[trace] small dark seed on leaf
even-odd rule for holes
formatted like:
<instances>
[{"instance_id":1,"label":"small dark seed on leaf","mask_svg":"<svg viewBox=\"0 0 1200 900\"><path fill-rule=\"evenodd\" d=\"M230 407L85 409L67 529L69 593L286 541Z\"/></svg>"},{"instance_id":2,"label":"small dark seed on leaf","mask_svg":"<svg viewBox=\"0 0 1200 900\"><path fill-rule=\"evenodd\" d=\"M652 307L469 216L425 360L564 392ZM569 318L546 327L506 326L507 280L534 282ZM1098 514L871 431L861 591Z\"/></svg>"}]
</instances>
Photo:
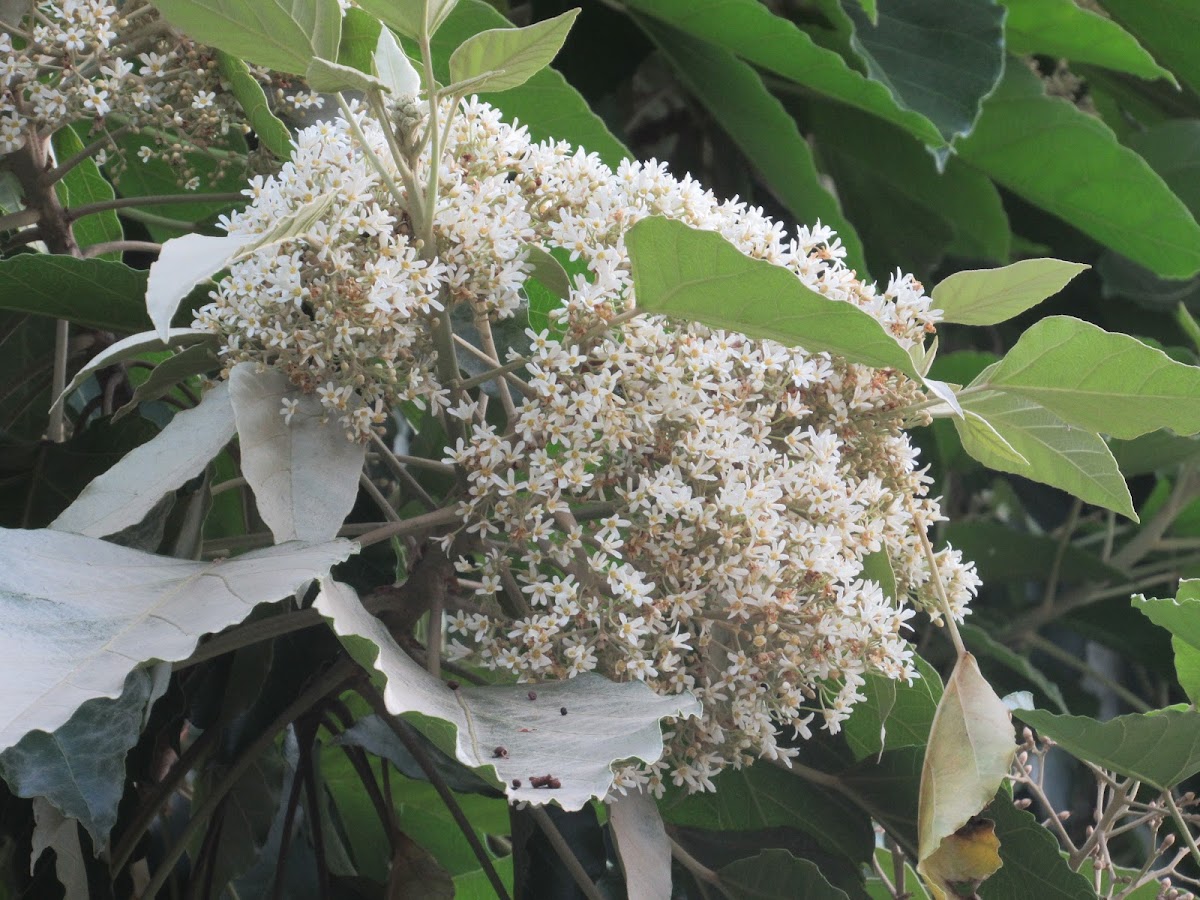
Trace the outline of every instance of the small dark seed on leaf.
<instances>
[{"instance_id":1,"label":"small dark seed on leaf","mask_svg":"<svg viewBox=\"0 0 1200 900\"><path fill-rule=\"evenodd\" d=\"M527 696L530 701L533 701L537 699L537 693L534 691L529 691Z\"/></svg>"},{"instance_id":2,"label":"small dark seed on leaf","mask_svg":"<svg viewBox=\"0 0 1200 900\"><path fill-rule=\"evenodd\" d=\"M502 746L497 746L493 752L493 756L497 758L507 758L508 752L506 748Z\"/></svg>"},{"instance_id":3,"label":"small dark seed on leaf","mask_svg":"<svg viewBox=\"0 0 1200 900\"><path fill-rule=\"evenodd\" d=\"M560 710L560 715L565 716L568 714L567 708L565 707L561 707Z\"/></svg>"},{"instance_id":4,"label":"small dark seed on leaf","mask_svg":"<svg viewBox=\"0 0 1200 900\"><path fill-rule=\"evenodd\" d=\"M452 680L446 682L448 687L452 690L458 690L460 686L459 682Z\"/></svg>"},{"instance_id":5,"label":"small dark seed on leaf","mask_svg":"<svg viewBox=\"0 0 1200 900\"><path fill-rule=\"evenodd\" d=\"M517 789L521 788L522 784L521 780L514 778L511 782L513 789Z\"/></svg>"}]
</instances>

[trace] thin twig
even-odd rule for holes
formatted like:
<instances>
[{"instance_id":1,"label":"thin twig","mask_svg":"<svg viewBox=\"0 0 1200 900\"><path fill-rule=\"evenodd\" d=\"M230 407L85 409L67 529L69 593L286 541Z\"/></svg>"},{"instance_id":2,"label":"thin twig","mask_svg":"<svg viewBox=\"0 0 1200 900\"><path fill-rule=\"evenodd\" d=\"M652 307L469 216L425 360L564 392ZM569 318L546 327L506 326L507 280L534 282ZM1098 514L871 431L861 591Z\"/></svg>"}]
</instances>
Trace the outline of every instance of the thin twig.
<instances>
[{"instance_id":1,"label":"thin twig","mask_svg":"<svg viewBox=\"0 0 1200 900\"><path fill-rule=\"evenodd\" d=\"M393 522L400 522L401 518L371 479L364 472L360 472L360 485L372 499L388 521Z\"/></svg>"},{"instance_id":2,"label":"thin twig","mask_svg":"<svg viewBox=\"0 0 1200 900\"><path fill-rule=\"evenodd\" d=\"M545 810L539 806L530 805L529 809L535 821L545 834L553 848L584 895L590 900L605 900L604 896L584 869L575 854Z\"/></svg>"},{"instance_id":3,"label":"thin twig","mask_svg":"<svg viewBox=\"0 0 1200 900\"><path fill-rule=\"evenodd\" d=\"M691 874L701 882L716 887L726 898L731 896L722 884L718 873L707 867L688 852L685 848L672 838L668 837L672 857L677 861Z\"/></svg>"},{"instance_id":4,"label":"thin twig","mask_svg":"<svg viewBox=\"0 0 1200 900\"><path fill-rule=\"evenodd\" d=\"M89 144L57 166L47 171L42 178L44 185L51 186L58 182L77 166L93 156L110 144L115 146L115 139L129 130L131 126L123 125L110 132L106 132L104 136Z\"/></svg>"},{"instance_id":5,"label":"thin twig","mask_svg":"<svg viewBox=\"0 0 1200 900\"><path fill-rule=\"evenodd\" d=\"M1171 791L1167 790L1163 794L1163 799L1193 858L1196 863L1200 865L1200 849L1188 825L1184 820Z\"/></svg>"},{"instance_id":6,"label":"thin twig","mask_svg":"<svg viewBox=\"0 0 1200 900\"><path fill-rule=\"evenodd\" d=\"M390 523L363 534L358 538L359 545L364 548L400 535L417 534L436 529L442 526L459 523L461 521L457 512L451 508L442 508L423 515L412 517L401 522Z\"/></svg>"},{"instance_id":7,"label":"thin twig","mask_svg":"<svg viewBox=\"0 0 1200 900\"><path fill-rule=\"evenodd\" d=\"M38 223L41 217L40 212L36 209L28 208L19 210L0 216L0 231L6 231L21 228Z\"/></svg>"},{"instance_id":8,"label":"thin twig","mask_svg":"<svg viewBox=\"0 0 1200 900\"><path fill-rule=\"evenodd\" d=\"M55 324L55 344L51 395L56 398L61 397L65 389L69 353L70 327L68 320L58 320ZM47 435L53 443L61 443L66 440L65 425L65 403L57 403L51 408Z\"/></svg>"},{"instance_id":9,"label":"thin twig","mask_svg":"<svg viewBox=\"0 0 1200 900\"><path fill-rule=\"evenodd\" d=\"M1036 633L1028 633L1023 638L1023 642L1069 666L1112 691L1134 709L1140 712L1149 712L1153 707L1113 679L1106 676L1072 654Z\"/></svg>"},{"instance_id":10,"label":"thin twig","mask_svg":"<svg viewBox=\"0 0 1200 900\"><path fill-rule=\"evenodd\" d=\"M201 194L153 195L142 197L132 197L114 198L80 206L66 209L64 213L68 221L74 222L88 215L113 210L118 210L135 207L203 202L231 202L249 199L241 192L221 192L223 193Z\"/></svg>"},{"instance_id":11,"label":"thin twig","mask_svg":"<svg viewBox=\"0 0 1200 900\"><path fill-rule=\"evenodd\" d=\"M421 503L431 510L437 510L438 504L433 499L398 460L380 436L372 430L371 439L378 449L381 457L385 463L410 492L416 496Z\"/></svg>"},{"instance_id":12,"label":"thin twig","mask_svg":"<svg viewBox=\"0 0 1200 900\"><path fill-rule=\"evenodd\" d=\"M278 733L321 699L341 686L355 673L357 667L353 660L342 658L316 679L271 722L262 731L228 770L201 804L193 810L192 817L159 862L153 876L141 894L141 900L153 900L169 878L179 859L225 797L258 760L259 756L274 742Z\"/></svg>"},{"instance_id":13,"label":"thin twig","mask_svg":"<svg viewBox=\"0 0 1200 900\"><path fill-rule=\"evenodd\" d=\"M958 630L933 547L928 537L925 521L909 497L905 499L911 516L916 524L916 531L930 569L930 577L941 606L942 614L958 657L963 657L967 651Z\"/></svg>"},{"instance_id":14,"label":"thin twig","mask_svg":"<svg viewBox=\"0 0 1200 900\"><path fill-rule=\"evenodd\" d=\"M1062 527L1051 568L1046 581L1042 604L1042 608L1048 610L1053 608L1058 589L1058 583L1063 562L1073 534L1076 528L1083 504L1082 500L1076 498L1073 502L1067 519Z\"/></svg>"},{"instance_id":15,"label":"thin twig","mask_svg":"<svg viewBox=\"0 0 1200 900\"><path fill-rule=\"evenodd\" d=\"M492 859L480 841L476 831L426 750L407 730L408 726L392 715L377 690L368 683L358 685L357 690L405 746L435 789L458 826L500 900L512 900L494 865Z\"/></svg>"},{"instance_id":16,"label":"thin twig","mask_svg":"<svg viewBox=\"0 0 1200 900\"><path fill-rule=\"evenodd\" d=\"M135 240L117 240L98 243L89 246L81 252L84 259L94 258L109 253L141 252L156 254L161 252L162 244L155 242Z\"/></svg>"}]
</instances>

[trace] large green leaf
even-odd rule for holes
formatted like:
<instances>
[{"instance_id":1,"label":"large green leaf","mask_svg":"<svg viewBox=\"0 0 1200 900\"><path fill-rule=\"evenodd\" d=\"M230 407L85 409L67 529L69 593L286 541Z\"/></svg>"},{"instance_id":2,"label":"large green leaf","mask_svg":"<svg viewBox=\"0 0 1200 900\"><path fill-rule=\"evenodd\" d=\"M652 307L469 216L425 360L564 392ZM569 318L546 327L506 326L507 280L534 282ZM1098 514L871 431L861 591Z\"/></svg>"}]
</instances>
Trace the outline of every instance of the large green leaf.
<instances>
[{"instance_id":1,"label":"large green leaf","mask_svg":"<svg viewBox=\"0 0 1200 900\"><path fill-rule=\"evenodd\" d=\"M922 115L900 107L885 86L864 76L847 65L840 55L816 44L810 36L788 20L775 14L757 0L627 0L626 6L659 19L696 37L727 49L753 64L824 95L902 126L927 144L939 145L944 142L936 126Z\"/></svg>"},{"instance_id":2,"label":"large green leaf","mask_svg":"<svg viewBox=\"0 0 1200 900\"><path fill-rule=\"evenodd\" d=\"M1114 439L1108 442L1122 472L1129 477L1173 468L1179 464L1200 457L1200 439L1194 437L1181 437L1165 431L1157 431L1126 441Z\"/></svg>"},{"instance_id":3,"label":"large green leaf","mask_svg":"<svg viewBox=\"0 0 1200 900\"><path fill-rule=\"evenodd\" d=\"M1035 686L1064 714L1069 711L1058 685L1053 682L1027 658L992 637L986 629L974 625L966 624L959 626L964 641L977 657L986 657L1006 667Z\"/></svg>"},{"instance_id":4,"label":"large green leaf","mask_svg":"<svg viewBox=\"0 0 1200 900\"><path fill-rule=\"evenodd\" d=\"M1069 867L1049 829L1041 825L1033 815L1014 806L1006 791L1001 791L984 815L995 823L1003 867L980 886L979 895L983 900L1027 900L1035 897L1039 900L1095 900L1096 892L1084 877Z\"/></svg>"},{"instance_id":5,"label":"large green leaf","mask_svg":"<svg viewBox=\"0 0 1200 900\"><path fill-rule=\"evenodd\" d=\"M875 272L928 271L947 253L974 260L1008 261L1010 250L1009 224L998 192L990 180L953 156L940 173L926 148L908 133L875 117L824 102L812 106L812 120L821 166L834 178L838 194L848 214L864 236L868 261Z\"/></svg>"},{"instance_id":6,"label":"large green leaf","mask_svg":"<svg viewBox=\"0 0 1200 900\"><path fill-rule=\"evenodd\" d=\"M877 22L873 25L864 11L851 5L845 8L856 27L850 44L865 62L872 79L886 86L899 106L918 112L936 125L946 144L970 133L980 112L981 102L993 91L1004 69L1003 8L993 0L879 0Z\"/></svg>"},{"instance_id":7,"label":"large green leaf","mask_svg":"<svg viewBox=\"0 0 1200 900\"><path fill-rule=\"evenodd\" d=\"M205 563L155 556L96 539L52 530L0 530L0 556L7 561L0 574L0 748L7 749L35 729L51 732L65 724L77 708L90 699L119 696L129 673L145 660L179 661L191 654L202 636L243 620L258 603L283 600L356 550L355 544L341 540L314 546L292 544L250 552L233 559Z\"/></svg>"},{"instance_id":8,"label":"large green leaf","mask_svg":"<svg viewBox=\"0 0 1200 900\"><path fill-rule=\"evenodd\" d=\"M457 0L361 0L358 5L397 31L409 38L419 39L423 33L434 35L454 8Z\"/></svg>"},{"instance_id":9,"label":"large green leaf","mask_svg":"<svg viewBox=\"0 0 1200 900\"><path fill-rule=\"evenodd\" d=\"M16 438L37 439L45 433L47 419L47 411L52 401L51 392L56 323L49 318L0 311L0 432Z\"/></svg>"},{"instance_id":10,"label":"large green leaf","mask_svg":"<svg viewBox=\"0 0 1200 900\"><path fill-rule=\"evenodd\" d=\"M851 303L831 300L805 286L795 273L782 267L748 257L715 232L694 229L681 222L651 216L638 222L626 235L639 308L779 342L815 352L827 351L848 360L879 368L889 367L919 378L909 356L875 318Z\"/></svg>"},{"instance_id":11,"label":"large green leaf","mask_svg":"<svg viewBox=\"0 0 1200 900\"><path fill-rule=\"evenodd\" d=\"M998 391L990 391L961 398L964 410L979 415L1014 449L1027 461L1022 464L1000 453L961 425L961 420L954 420L965 451L991 469L1019 475L1063 490L1090 503L1118 512L1136 521L1136 515L1127 485L1103 439L1093 432L1070 426L1066 421L1030 399Z\"/></svg>"},{"instance_id":12,"label":"large green leaf","mask_svg":"<svg viewBox=\"0 0 1200 900\"><path fill-rule=\"evenodd\" d=\"M1124 715L1102 722L1087 717L1056 715L1043 710L1017 710L1014 714L1044 736L1051 738L1072 755L1165 790L1200 772L1200 712L1170 708L1149 713Z\"/></svg>"},{"instance_id":13,"label":"large green leaf","mask_svg":"<svg viewBox=\"0 0 1200 900\"><path fill-rule=\"evenodd\" d=\"M451 55L448 63L451 79L455 83L478 79L471 88L481 91L503 91L519 87L535 74L548 66L560 50L578 13L576 9L522 28L506 28L490 29L473 35L457 47Z\"/></svg>"},{"instance_id":14,"label":"large green leaf","mask_svg":"<svg viewBox=\"0 0 1200 900\"><path fill-rule=\"evenodd\" d=\"M843 795L814 784L800 776L764 762L738 770L728 769L715 777L716 792L690 794L681 789L670 788L661 805L664 820L675 825L722 831L755 831L779 827L796 828L811 834L822 848L858 863L868 858L873 841L869 818Z\"/></svg>"},{"instance_id":15,"label":"large green leaf","mask_svg":"<svg viewBox=\"0 0 1200 900\"><path fill-rule=\"evenodd\" d=\"M1008 12L1005 22L1007 48L1018 55L1041 54L1081 63L1090 63L1152 80L1162 78L1174 82L1174 76L1159 65L1136 38L1111 19L1070 0L1000 0Z\"/></svg>"},{"instance_id":16,"label":"large green leaf","mask_svg":"<svg viewBox=\"0 0 1200 900\"><path fill-rule=\"evenodd\" d=\"M264 89L250 72L245 62L234 55L218 51L217 57L221 74L230 84L230 91L241 107L260 142L279 159L288 159L291 153L291 135L286 125L271 112Z\"/></svg>"},{"instance_id":17,"label":"large green leaf","mask_svg":"<svg viewBox=\"0 0 1200 900\"><path fill-rule=\"evenodd\" d=\"M1142 44L1194 91L1200 91L1200 59L1194 51L1200 40L1200 6L1190 0L1102 0L1101 4L1112 17L1140 39Z\"/></svg>"},{"instance_id":18,"label":"large green leaf","mask_svg":"<svg viewBox=\"0 0 1200 900\"><path fill-rule=\"evenodd\" d=\"M735 900L789 900L800 897L810 900L849 900L847 893L831 885L814 862L796 857L784 849L767 849L753 857L731 863L718 870L721 888Z\"/></svg>"},{"instance_id":19,"label":"large green leaf","mask_svg":"<svg viewBox=\"0 0 1200 900\"><path fill-rule=\"evenodd\" d=\"M1155 599L1136 594L1132 601L1133 605L1156 624L1164 628L1196 649L1200 651L1200 578L1180 582L1176 598L1172 599Z\"/></svg>"},{"instance_id":20,"label":"large green leaf","mask_svg":"<svg viewBox=\"0 0 1200 900\"><path fill-rule=\"evenodd\" d=\"M1122 438L1131 438L1166 427L1183 436L1200 432L1200 368L1183 364L1128 335L1111 333L1087 322L1064 316L1044 318L1026 331L997 367L982 375L980 383L1035 402L1076 426Z\"/></svg>"},{"instance_id":21,"label":"large green leaf","mask_svg":"<svg viewBox=\"0 0 1200 900\"><path fill-rule=\"evenodd\" d=\"M56 188L59 201L67 210L113 199L115 195L112 186L101 173L94 159L88 157L76 165L57 183ZM78 218L71 226L76 242L81 249L97 244L120 240L123 235L123 229L115 211L108 210ZM84 145L78 134L69 126L58 129L52 139L55 154L60 161L65 161L84 149ZM120 253L104 254L103 259L120 259Z\"/></svg>"},{"instance_id":22,"label":"large green leaf","mask_svg":"<svg viewBox=\"0 0 1200 900\"><path fill-rule=\"evenodd\" d=\"M85 327L122 332L140 332L151 325L144 303L147 273L116 262L103 259L83 259L57 254L20 254L0 261L0 308L63 319Z\"/></svg>"},{"instance_id":23,"label":"large green leaf","mask_svg":"<svg viewBox=\"0 0 1200 900\"><path fill-rule=\"evenodd\" d=\"M95 848L106 846L109 833L117 821L118 807L124 791L126 773L125 756L138 740L149 703L153 700L154 679L147 669L139 669L129 674L120 697L89 700L77 709L68 721L51 733L35 730L0 754L0 774L16 797L45 797L64 814L78 820L90 832Z\"/></svg>"},{"instance_id":24,"label":"large green leaf","mask_svg":"<svg viewBox=\"0 0 1200 900\"><path fill-rule=\"evenodd\" d=\"M509 799L539 804L554 802L568 810L579 810L592 799L605 797L613 784L612 764L634 758L654 762L664 753L660 719L697 716L701 704L689 694L660 697L641 682L616 683L590 673L565 681L538 684L536 691L528 692L528 685L452 686L428 673L401 649L383 622L365 610L352 588L326 578L314 604L360 660L365 660L386 679L383 698L391 714L422 716L453 751L458 760L471 768L493 767ZM552 789L540 789L528 781L531 775L552 774L560 783Z\"/></svg>"},{"instance_id":25,"label":"large green leaf","mask_svg":"<svg viewBox=\"0 0 1200 900\"><path fill-rule=\"evenodd\" d=\"M155 0L155 5L167 20L193 39L253 63L285 73L304 74L314 56L329 60L336 59L341 27L341 10L336 0Z\"/></svg>"},{"instance_id":26,"label":"large green leaf","mask_svg":"<svg viewBox=\"0 0 1200 900\"><path fill-rule=\"evenodd\" d=\"M637 21L671 63L682 82L708 110L759 173L769 190L788 210L797 223L811 224L817 219L836 230L847 252L846 263L865 275L864 248L854 228L844 216L836 198L822 184L809 147L791 115L767 89L754 69L726 50L645 16L636 16Z\"/></svg>"},{"instance_id":27,"label":"large green leaf","mask_svg":"<svg viewBox=\"0 0 1200 900\"><path fill-rule=\"evenodd\" d=\"M1078 274L1087 269L1087 265L1054 259L1044 258L1023 260L1001 268L961 271L948 276L933 289L931 296L936 307L943 310L943 321L978 326L993 325L1016 316L1058 292Z\"/></svg>"},{"instance_id":28,"label":"large green leaf","mask_svg":"<svg viewBox=\"0 0 1200 900\"><path fill-rule=\"evenodd\" d=\"M941 536L947 543L962 551L964 557L975 562L980 576L986 584L1014 581L1041 581L1048 576L1059 553L1059 542L1054 538L1018 530L996 521L981 520L952 522L944 525ZM1124 572L1108 565L1098 556L1069 544L1062 553L1058 568L1059 578L1066 583L1089 581L1125 581L1127 576Z\"/></svg>"},{"instance_id":29,"label":"large green leaf","mask_svg":"<svg viewBox=\"0 0 1200 900\"><path fill-rule=\"evenodd\" d=\"M972 134L957 145L962 158L1023 198L1061 218L1107 246L1167 277L1188 277L1200 270L1200 227L1185 206L1139 155L1120 145L1107 125L1063 100L1046 96L1038 79L1022 65L1010 65L997 91L984 103L984 112Z\"/></svg>"},{"instance_id":30,"label":"large green leaf","mask_svg":"<svg viewBox=\"0 0 1200 900\"><path fill-rule=\"evenodd\" d=\"M866 676L866 684L859 689L867 698L855 706L850 717L843 725L843 733L856 759L871 757L887 750L911 746L924 746L928 740L929 732L943 689L942 681L937 671L919 655L913 657L920 676L910 684L875 674Z\"/></svg>"},{"instance_id":31,"label":"large green leaf","mask_svg":"<svg viewBox=\"0 0 1200 900\"><path fill-rule=\"evenodd\" d=\"M612 134L579 93L555 70L547 68L534 75L518 88L500 93L485 93L480 98L502 110L508 119L517 119L528 128L535 141L551 138L568 141L598 155L606 163L614 167L630 153ZM453 51L469 37L483 30L511 27L511 23L485 0L461 0L435 35L432 47L437 77L444 81L449 78L449 58Z\"/></svg>"}]
</instances>

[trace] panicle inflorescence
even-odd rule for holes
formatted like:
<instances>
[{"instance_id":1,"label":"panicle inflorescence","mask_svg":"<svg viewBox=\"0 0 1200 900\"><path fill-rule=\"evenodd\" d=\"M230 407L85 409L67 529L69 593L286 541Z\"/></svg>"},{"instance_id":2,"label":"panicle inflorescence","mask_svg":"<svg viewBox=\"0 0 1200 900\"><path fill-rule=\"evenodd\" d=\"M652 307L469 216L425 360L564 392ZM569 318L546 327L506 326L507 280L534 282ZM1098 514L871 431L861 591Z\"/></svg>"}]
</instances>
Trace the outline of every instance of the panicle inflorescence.
<instances>
[{"instance_id":1,"label":"panicle inflorescence","mask_svg":"<svg viewBox=\"0 0 1200 900\"><path fill-rule=\"evenodd\" d=\"M746 254L787 268L815 292L869 311L906 347L922 342L937 318L919 283L897 272L883 291L856 278L831 230L819 224L790 233L759 209L718 199L690 178L675 179L660 162L623 162L615 170L562 142L535 142L488 105L471 99L454 111L441 170L431 249L414 232L412 211L358 146L358 130L378 161L389 159L382 125L357 110L355 128L341 118L301 132L293 159L277 176L253 181L250 206L227 223L232 233L264 233L274 222L331 191L337 199L310 233L267 246L231 269L197 323L223 334L225 359L280 367L319 399L351 437L362 438L399 403L429 407L460 435L445 457L463 473L459 537L474 550L458 566L475 577L478 611L453 615L449 651L528 682L594 671L623 680L640 679L660 693L691 691L704 702L701 718L676 721L664 760L620 772L620 786L644 783L661 792L665 779L701 791L722 768L794 755L780 735L807 736L815 718L835 732L860 699L867 675L909 679L916 675L905 633L916 603L938 616L933 578L942 580L958 619L979 582L955 550L940 552L933 573L921 537L940 514L903 425L925 395L907 376L740 335L651 317L617 318L637 306L623 235L644 216L659 215L718 232ZM496 323L524 313L528 244L553 252L575 272L570 292L547 329L529 333L518 406L504 428L485 415L486 397L438 380L436 320L443 309L469 312L468 321ZM864 573L864 560L885 556L895 574L895 597ZM405 101L406 128L422 129L427 108ZM431 160L417 160L416 183L422 183Z\"/></svg>"},{"instance_id":2,"label":"panicle inflorescence","mask_svg":"<svg viewBox=\"0 0 1200 900\"><path fill-rule=\"evenodd\" d=\"M225 150L231 131L248 132L241 111L221 77L216 53L175 33L147 0L55 0L37 4L22 22L4 23L0 36L0 155L17 152L31 140L42 140L68 123L89 122L94 133L114 136L111 146L100 151L99 162L108 162L109 172L118 181L124 169L158 159L170 165L182 186L191 191L199 187L201 177L218 180L239 155ZM197 151L210 157L214 165L202 173L195 168ZM255 76L271 87L279 79L256 69ZM117 142L118 130L136 133L141 139ZM295 105L312 102L301 91ZM129 149L135 160L111 151Z\"/></svg>"}]
</instances>

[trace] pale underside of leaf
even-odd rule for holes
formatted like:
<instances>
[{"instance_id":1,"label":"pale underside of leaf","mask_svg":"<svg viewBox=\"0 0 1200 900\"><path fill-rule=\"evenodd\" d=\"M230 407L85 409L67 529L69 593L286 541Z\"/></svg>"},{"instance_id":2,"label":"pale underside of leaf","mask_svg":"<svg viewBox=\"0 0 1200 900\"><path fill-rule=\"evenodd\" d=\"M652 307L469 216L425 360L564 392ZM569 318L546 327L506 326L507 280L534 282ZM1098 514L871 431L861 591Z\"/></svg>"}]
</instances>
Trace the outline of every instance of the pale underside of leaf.
<instances>
[{"instance_id":1,"label":"pale underside of leaf","mask_svg":"<svg viewBox=\"0 0 1200 900\"><path fill-rule=\"evenodd\" d=\"M227 384L220 384L205 394L199 406L177 414L158 436L129 453L110 469L93 480L76 499L51 523L50 528L97 538L107 536L139 522L165 494L176 489L203 469L234 436L234 417Z\"/></svg>"},{"instance_id":2,"label":"pale underside of leaf","mask_svg":"<svg viewBox=\"0 0 1200 900\"><path fill-rule=\"evenodd\" d=\"M1077 275L1090 266L1061 260L1047 258L1022 260L1002 268L960 271L949 276L933 289L931 296L935 306L943 311L943 321L980 326L996 324L1019 314L1058 292Z\"/></svg>"},{"instance_id":3,"label":"pale underside of leaf","mask_svg":"<svg viewBox=\"0 0 1200 900\"><path fill-rule=\"evenodd\" d=\"M241 450L242 473L253 490L258 509L278 543L295 539L313 543L334 538L355 503L366 450L365 444L349 439L344 429L335 422L323 422L328 413L316 397L300 392L280 370L257 372L255 364L243 363L235 366L230 375L230 398ZM290 424L281 413L285 399L296 403Z\"/></svg>"},{"instance_id":4,"label":"pale underside of leaf","mask_svg":"<svg viewBox=\"0 0 1200 900\"><path fill-rule=\"evenodd\" d=\"M357 546L344 540L311 546L293 544L250 552L231 560L202 563L156 556L91 538L50 530L4 530L0 530L0 557L6 561L0 576L0 749L10 747L31 730L55 731L89 698L119 696L130 670L148 660L180 661L192 653L201 637L243 620L256 604L283 599L349 556Z\"/></svg>"},{"instance_id":5,"label":"pale underside of leaf","mask_svg":"<svg viewBox=\"0 0 1200 900\"><path fill-rule=\"evenodd\" d=\"M30 866L30 874L34 873L37 862L46 850L54 850L56 875L65 892L63 900L89 900L90 894L85 863L78 833L78 822L74 819L65 817L47 799L39 797L33 800L34 825Z\"/></svg>"},{"instance_id":6,"label":"pale underside of leaf","mask_svg":"<svg viewBox=\"0 0 1200 900\"><path fill-rule=\"evenodd\" d=\"M659 720L700 715L700 703L688 693L662 698L640 682L616 683L590 673L562 682L506 686L462 687L453 689L418 665L397 644L383 623L365 610L352 588L325 578L315 606L344 640L366 639L376 648L374 666L386 679L383 698L392 715L417 714L450 723L456 728L454 755L468 768L493 767L510 801L525 801L538 805L554 802L567 810L580 809L592 799L604 799L613 784L612 764L635 758L652 763L664 752ZM529 777L553 775L562 785L555 789L535 788ZM497 747L505 748L506 754L497 756ZM532 687L537 699L529 699Z\"/></svg>"},{"instance_id":7,"label":"pale underside of leaf","mask_svg":"<svg viewBox=\"0 0 1200 900\"><path fill-rule=\"evenodd\" d=\"M616 841L618 853L628 892L628 900L670 900L672 887L671 872L671 847L656 800L646 792L635 789L609 803L609 823Z\"/></svg>"},{"instance_id":8,"label":"pale underside of leaf","mask_svg":"<svg viewBox=\"0 0 1200 900\"><path fill-rule=\"evenodd\" d=\"M989 803L1009 771L1016 749L1011 718L1008 710L983 677L973 656L969 652L960 655L934 716L922 771L918 808L919 870L945 839L956 832Z\"/></svg>"}]
</instances>

